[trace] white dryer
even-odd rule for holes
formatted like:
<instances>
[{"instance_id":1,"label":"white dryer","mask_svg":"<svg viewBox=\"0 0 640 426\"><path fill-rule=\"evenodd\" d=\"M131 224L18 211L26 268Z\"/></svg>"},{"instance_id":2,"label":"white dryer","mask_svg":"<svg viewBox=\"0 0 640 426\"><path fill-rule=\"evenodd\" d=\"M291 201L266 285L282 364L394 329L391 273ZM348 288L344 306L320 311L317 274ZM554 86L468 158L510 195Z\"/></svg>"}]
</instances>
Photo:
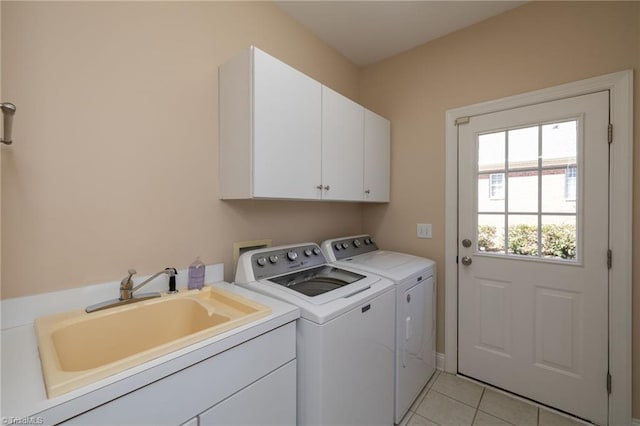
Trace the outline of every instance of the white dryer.
<instances>
[{"instance_id":1,"label":"white dryer","mask_svg":"<svg viewBox=\"0 0 640 426\"><path fill-rule=\"evenodd\" d=\"M301 316L297 321L297 425L391 425L393 421L394 342L395 288L392 281L348 266L340 267L329 264L315 242L255 250L244 253L239 259L236 271L235 283L263 294L281 299L300 308Z\"/></svg>"},{"instance_id":2,"label":"white dryer","mask_svg":"<svg viewBox=\"0 0 640 426\"><path fill-rule=\"evenodd\" d=\"M393 280L396 286L395 343L394 423L399 423L435 371L436 299L436 265L432 260L407 254L383 250L379 250L373 238L368 235L358 235L323 241L321 247L327 259L337 266L344 267L349 266L368 273L373 273Z\"/></svg>"}]
</instances>

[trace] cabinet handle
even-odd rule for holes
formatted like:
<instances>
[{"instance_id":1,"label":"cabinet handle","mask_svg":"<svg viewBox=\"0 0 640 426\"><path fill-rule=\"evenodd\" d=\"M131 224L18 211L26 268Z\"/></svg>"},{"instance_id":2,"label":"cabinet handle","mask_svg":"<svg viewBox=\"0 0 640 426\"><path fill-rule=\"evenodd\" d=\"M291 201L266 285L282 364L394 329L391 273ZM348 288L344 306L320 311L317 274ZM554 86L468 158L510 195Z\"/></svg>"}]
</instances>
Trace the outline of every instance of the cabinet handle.
<instances>
[{"instance_id":1,"label":"cabinet handle","mask_svg":"<svg viewBox=\"0 0 640 426\"><path fill-rule=\"evenodd\" d=\"M324 189L323 188L323 186L321 185L317 185L316 188L320 190Z\"/></svg>"},{"instance_id":2,"label":"cabinet handle","mask_svg":"<svg viewBox=\"0 0 640 426\"><path fill-rule=\"evenodd\" d=\"M370 194L371 192L372 191L368 189L364 191L366 195L367 194Z\"/></svg>"},{"instance_id":3,"label":"cabinet handle","mask_svg":"<svg viewBox=\"0 0 640 426\"><path fill-rule=\"evenodd\" d=\"M328 191L329 189L330 191L330 187L331 186L328 185L324 186L324 189Z\"/></svg>"}]
</instances>

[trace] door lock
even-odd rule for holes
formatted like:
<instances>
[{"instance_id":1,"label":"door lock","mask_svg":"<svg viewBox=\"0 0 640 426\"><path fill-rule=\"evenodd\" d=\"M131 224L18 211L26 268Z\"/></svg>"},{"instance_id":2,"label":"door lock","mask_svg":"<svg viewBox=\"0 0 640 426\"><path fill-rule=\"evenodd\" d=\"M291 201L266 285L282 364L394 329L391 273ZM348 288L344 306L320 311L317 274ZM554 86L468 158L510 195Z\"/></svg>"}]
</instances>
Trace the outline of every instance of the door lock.
<instances>
[{"instance_id":1,"label":"door lock","mask_svg":"<svg viewBox=\"0 0 640 426\"><path fill-rule=\"evenodd\" d=\"M465 239L462 241L462 245L467 248L471 247L472 243L471 240L467 239Z\"/></svg>"}]
</instances>

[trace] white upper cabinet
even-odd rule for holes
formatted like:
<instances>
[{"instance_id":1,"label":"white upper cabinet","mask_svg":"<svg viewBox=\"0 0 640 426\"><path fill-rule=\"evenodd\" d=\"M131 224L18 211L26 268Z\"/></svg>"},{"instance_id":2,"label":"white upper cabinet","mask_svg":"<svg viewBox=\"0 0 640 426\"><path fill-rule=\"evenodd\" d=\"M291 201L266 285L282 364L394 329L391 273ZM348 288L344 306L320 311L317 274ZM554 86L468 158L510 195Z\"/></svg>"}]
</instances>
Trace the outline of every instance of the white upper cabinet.
<instances>
[{"instance_id":1,"label":"white upper cabinet","mask_svg":"<svg viewBox=\"0 0 640 426\"><path fill-rule=\"evenodd\" d=\"M364 146L364 108L360 105L341 95L324 85L322 91L322 177L323 191L322 198L328 200L363 200Z\"/></svg>"},{"instance_id":2,"label":"white upper cabinet","mask_svg":"<svg viewBox=\"0 0 640 426\"><path fill-rule=\"evenodd\" d=\"M366 109L364 112L364 200L370 202L389 202L390 196L390 121Z\"/></svg>"},{"instance_id":3,"label":"white upper cabinet","mask_svg":"<svg viewBox=\"0 0 640 426\"><path fill-rule=\"evenodd\" d=\"M321 84L278 60L254 47L221 66L219 72L220 110L220 189L222 198L272 198L317 199L321 192L317 187L321 182L320 158L321 154Z\"/></svg>"},{"instance_id":4,"label":"white upper cabinet","mask_svg":"<svg viewBox=\"0 0 640 426\"><path fill-rule=\"evenodd\" d=\"M219 163L220 197L224 199L246 199L251 198L356 201L389 201L389 164L380 164L389 160L389 123L385 119L367 111L363 107L256 48L252 47L219 68ZM386 151L377 154L378 147ZM367 126L367 120L375 123Z\"/></svg>"},{"instance_id":5,"label":"white upper cabinet","mask_svg":"<svg viewBox=\"0 0 640 426\"><path fill-rule=\"evenodd\" d=\"M259 50L254 49L253 101L254 141L253 149L254 177L253 181L255 197L266 197L312 199L317 198L317 186L321 181L321 172L319 159L321 154L321 84L298 71Z\"/></svg>"}]
</instances>

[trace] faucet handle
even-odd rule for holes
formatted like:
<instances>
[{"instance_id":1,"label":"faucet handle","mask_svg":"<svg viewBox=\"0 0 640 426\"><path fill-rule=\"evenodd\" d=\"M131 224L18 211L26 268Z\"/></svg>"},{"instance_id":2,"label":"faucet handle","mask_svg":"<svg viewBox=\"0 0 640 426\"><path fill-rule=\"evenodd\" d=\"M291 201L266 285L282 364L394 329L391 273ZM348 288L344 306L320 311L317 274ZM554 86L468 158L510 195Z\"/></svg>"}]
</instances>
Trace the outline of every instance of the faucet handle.
<instances>
[{"instance_id":1,"label":"faucet handle","mask_svg":"<svg viewBox=\"0 0 640 426\"><path fill-rule=\"evenodd\" d=\"M164 269L169 277L169 288L168 292L169 294L173 294L178 292L176 288L176 277L175 277L178 273L176 269L171 267L168 267Z\"/></svg>"},{"instance_id":2,"label":"faucet handle","mask_svg":"<svg viewBox=\"0 0 640 426\"><path fill-rule=\"evenodd\" d=\"M130 288L134 285L133 284L131 280L133 275L137 273L138 272L134 269L129 269L128 272L128 276L122 279L121 283L121 287L126 288Z\"/></svg>"}]
</instances>

